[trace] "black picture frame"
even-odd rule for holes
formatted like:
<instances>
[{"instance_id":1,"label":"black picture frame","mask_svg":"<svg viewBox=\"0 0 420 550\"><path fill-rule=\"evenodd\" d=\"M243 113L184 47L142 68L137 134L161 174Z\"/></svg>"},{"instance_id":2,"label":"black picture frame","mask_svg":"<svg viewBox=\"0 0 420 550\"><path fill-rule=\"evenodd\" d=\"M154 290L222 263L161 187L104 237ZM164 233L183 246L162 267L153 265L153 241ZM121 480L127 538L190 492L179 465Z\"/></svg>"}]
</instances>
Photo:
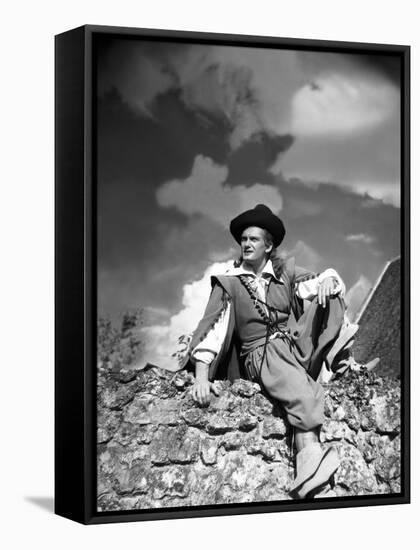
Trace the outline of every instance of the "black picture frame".
<instances>
[{"instance_id":1,"label":"black picture frame","mask_svg":"<svg viewBox=\"0 0 420 550\"><path fill-rule=\"evenodd\" d=\"M88 524L242 514L409 503L410 499L410 206L410 46L200 33L86 25L55 36L55 131L56 137L55 160L55 469L55 513L81 523ZM401 409L402 431L401 493L310 501L289 501L122 511L118 512L97 512L96 507L96 287L97 236L96 231L96 156L94 140L95 124L95 75L94 56L96 38L105 35L123 37L138 37L152 41L161 40L195 44L257 46L267 48L287 48L333 52L383 54L399 57L401 65L401 273L401 318L402 396Z\"/></svg>"}]
</instances>

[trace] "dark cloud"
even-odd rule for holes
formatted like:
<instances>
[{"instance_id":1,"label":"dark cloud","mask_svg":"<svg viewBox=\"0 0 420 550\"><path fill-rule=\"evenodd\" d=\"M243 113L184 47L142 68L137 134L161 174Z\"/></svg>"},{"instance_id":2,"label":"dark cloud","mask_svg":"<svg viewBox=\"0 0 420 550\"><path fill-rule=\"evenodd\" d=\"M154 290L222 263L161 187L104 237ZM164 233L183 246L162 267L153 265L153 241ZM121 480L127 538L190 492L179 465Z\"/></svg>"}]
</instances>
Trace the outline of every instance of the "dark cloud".
<instances>
[{"instance_id":1,"label":"dark cloud","mask_svg":"<svg viewBox=\"0 0 420 550\"><path fill-rule=\"evenodd\" d=\"M105 309L117 310L120 297L127 294L116 287L123 286L130 288L137 301L152 305L174 307L180 299L179 289L186 278L194 275L194 269L210 251L224 251L223 230L208 219L199 224L174 209L160 209L156 201L156 191L159 185L172 178L184 178L189 175L195 156L202 153L224 164L227 153L224 128L215 121L207 119L204 126L200 117L186 109L176 92L170 92L159 97L153 102L153 118L142 116L122 100L116 89L98 101L98 270L104 274L101 299ZM152 284L155 271L164 272L173 269L172 281L166 281L164 288ZM184 268L178 270L174 269L178 263ZM173 235L179 235L176 243L173 239ZM126 297L120 307L126 307ZM112 284L113 273L116 283ZM207 124L212 124L210 132Z\"/></svg>"},{"instance_id":2,"label":"dark cloud","mask_svg":"<svg viewBox=\"0 0 420 550\"><path fill-rule=\"evenodd\" d=\"M136 112L122 99L116 89L98 102L98 169L101 182L120 180L139 180L144 185L155 185L173 177L178 178L186 177L189 173L195 155L199 153L212 157L216 162L223 163L226 158L228 147L225 139L226 131L217 119L207 118L204 122L198 114L187 109L176 91L171 91L157 98L152 104L152 117L143 116Z\"/></svg>"},{"instance_id":3,"label":"dark cloud","mask_svg":"<svg viewBox=\"0 0 420 550\"><path fill-rule=\"evenodd\" d=\"M235 186L235 184L248 186L258 182L262 183L271 183L275 179L268 171L280 154L286 152L292 145L294 140L292 135L276 136L261 132L245 142L228 157L228 174L227 183Z\"/></svg>"},{"instance_id":4,"label":"dark cloud","mask_svg":"<svg viewBox=\"0 0 420 550\"><path fill-rule=\"evenodd\" d=\"M147 97L154 100L154 93L158 94L163 85L163 90L177 86L179 82L178 75L172 64L172 59L177 56L182 56L185 51L189 49L190 45L171 42L128 38L124 37L113 38L108 35L104 35L96 38L95 43L97 73L98 77L98 91L100 96L116 87L123 96L125 91L134 100L136 94L141 97Z\"/></svg>"},{"instance_id":5,"label":"dark cloud","mask_svg":"<svg viewBox=\"0 0 420 550\"><path fill-rule=\"evenodd\" d=\"M400 86L401 80L401 57L398 55L364 54L355 56L353 57L362 65L371 70L374 70L386 77L397 86Z\"/></svg>"}]
</instances>

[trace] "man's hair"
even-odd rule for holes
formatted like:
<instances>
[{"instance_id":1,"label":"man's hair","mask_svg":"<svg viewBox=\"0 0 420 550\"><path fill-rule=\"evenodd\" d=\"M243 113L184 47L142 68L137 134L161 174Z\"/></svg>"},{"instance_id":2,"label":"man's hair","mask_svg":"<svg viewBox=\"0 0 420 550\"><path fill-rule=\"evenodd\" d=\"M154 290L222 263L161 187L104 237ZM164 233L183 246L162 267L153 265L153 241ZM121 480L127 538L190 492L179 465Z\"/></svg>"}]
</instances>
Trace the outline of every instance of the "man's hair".
<instances>
[{"instance_id":1,"label":"man's hair","mask_svg":"<svg viewBox=\"0 0 420 550\"><path fill-rule=\"evenodd\" d=\"M269 256L271 255L274 249L274 241L273 237L269 231L263 228L262 227L264 236L263 236L266 246L272 246L272 250L270 251Z\"/></svg>"},{"instance_id":2,"label":"man's hair","mask_svg":"<svg viewBox=\"0 0 420 550\"><path fill-rule=\"evenodd\" d=\"M271 244L272 248L271 251L267 254L267 258L270 259L270 258L273 253L275 249L274 244L274 240L271 234L267 229L261 228L263 232L263 239L266 246L270 246ZM243 260L242 253L238 259L234 261L234 267L239 267L241 264Z\"/></svg>"}]
</instances>

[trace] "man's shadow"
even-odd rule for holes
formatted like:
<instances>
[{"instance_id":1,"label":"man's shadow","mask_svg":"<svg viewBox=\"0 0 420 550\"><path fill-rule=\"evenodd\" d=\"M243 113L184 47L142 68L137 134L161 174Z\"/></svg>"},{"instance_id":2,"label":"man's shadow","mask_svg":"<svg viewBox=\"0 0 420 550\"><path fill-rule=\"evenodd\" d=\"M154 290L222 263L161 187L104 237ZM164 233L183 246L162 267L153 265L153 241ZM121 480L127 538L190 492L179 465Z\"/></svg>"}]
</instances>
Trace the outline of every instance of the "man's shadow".
<instances>
[{"instance_id":1,"label":"man's shadow","mask_svg":"<svg viewBox=\"0 0 420 550\"><path fill-rule=\"evenodd\" d=\"M50 513L54 513L54 498L52 497L36 497L28 496L24 498L28 502L32 503Z\"/></svg>"}]
</instances>

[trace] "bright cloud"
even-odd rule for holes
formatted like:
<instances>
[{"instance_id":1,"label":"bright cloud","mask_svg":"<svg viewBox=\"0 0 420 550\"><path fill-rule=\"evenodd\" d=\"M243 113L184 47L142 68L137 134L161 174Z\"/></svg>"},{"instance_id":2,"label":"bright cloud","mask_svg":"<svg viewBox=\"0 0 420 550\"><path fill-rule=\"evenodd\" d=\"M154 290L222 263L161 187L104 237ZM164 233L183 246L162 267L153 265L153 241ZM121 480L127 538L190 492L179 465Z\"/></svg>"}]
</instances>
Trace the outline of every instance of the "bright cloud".
<instances>
[{"instance_id":1,"label":"bright cloud","mask_svg":"<svg viewBox=\"0 0 420 550\"><path fill-rule=\"evenodd\" d=\"M361 74L352 74L348 75L338 73L320 74L314 82L305 85L297 91L292 100L292 114L291 131L295 136L342 135L347 136L374 127L390 118L398 107L399 99L398 89L385 80L380 80L378 76L374 78Z\"/></svg>"},{"instance_id":2,"label":"bright cloud","mask_svg":"<svg viewBox=\"0 0 420 550\"><path fill-rule=\"evenodd\" d=\"M396 207L400 207L401 195L399 181L391 182L374 182L350 181L346 185L359 194L368 196L374 199L380 200L386 204L392 205Z\"/></svg>"},{"instance_id":3,"label":"bright cloud","mask_svg":"<svg viewBox=\"0 0 420 550\"><path fill-rule=\"evenodd\" d=\"M141 358L141 366L148 362L169 370L176 370L178 366L177 359L171 356L179 349L178 338L183 335L187 335L193 332L202 316L210 294L210 279L211 275L223 274L232 266L232 262L217 262L207 268L201 279L194 281L183 286L182 309L170 318L169 323L145 327L140 330L140 336L144 344L144 351Z\"/></svg>"},{"instance_id":4,"label":"bright cloud","mask_svg":"<svg viewBox=\"0 0 420 550\"><path fill-rule=\"evenodd\" d=\"M351 234L346 236L346 241L353 242L362 242L366 244L371 244L375 242L375 238L373 236L362 233L358 234Z\"/></svg>"},{"instance_id":5,"label":"bright cloud","mask_svg":"<svg viewBox=\"0 0 420 550\"><path fill-rule=\"evenodd\" d=\"M278 191L272 186L256 183L248 187L242 186L229 187L224 185L227 175L227 167L215 164L212 159L200 155L195 158L191 174L186 180L172 180L159 187L156 194L159 205L165 207L175 207L186 215L200 214L206 216L225 227L230 220L241 212L254 207L259 203L267 204L274 212L278 212L282 209L283 203L282 198Z\"/></svg>"}]
</instances>

